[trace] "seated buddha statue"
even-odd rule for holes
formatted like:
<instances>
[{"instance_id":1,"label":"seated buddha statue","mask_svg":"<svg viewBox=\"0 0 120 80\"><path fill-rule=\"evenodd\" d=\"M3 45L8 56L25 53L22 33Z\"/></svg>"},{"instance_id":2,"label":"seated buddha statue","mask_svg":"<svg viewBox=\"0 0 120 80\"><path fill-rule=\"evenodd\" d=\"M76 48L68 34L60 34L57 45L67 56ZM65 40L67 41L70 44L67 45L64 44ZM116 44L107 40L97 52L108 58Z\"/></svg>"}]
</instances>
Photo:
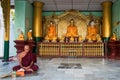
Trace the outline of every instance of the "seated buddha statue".
<instances>
[{"instance_id":1,"label":"seated buddha statue","mask_svg":"<svg viewBox=\"0 0 120 80\"><path fill-rule=\"evenodd\" d=\"M116 41L117 40L116 33L114 31L111 37L110 36L110 41Z\"/></svg>"},{"instance_id":2,"label":"seated buddha statue","mask_svg":"<svg viewBox=\"0 0 120 80\"><path fill-rule=\"evenodd\" d=\"M92 40L93 41L97 40L98 29L95 25L94 21L91 21L89 26L87 28L87 34L86 39L88 40Z\"/></svg>"},{"instance_id":3,"label":"seated buddha statue","mask_svg":"<svg viewBox=\"0 0 120 80\"><path fill-rule=\"evenodd\" d=\"M27 36L28 40L32 40L33 39L32 34L32 30L30 29L27 34Z\"/></svg>"},{"instance_id":4,"label":"seated buddha statue","mask_svg":"<svg viewBox=\"0 0 120 80\"><path fill-rule=\"evenodd\" d=\"M51 40L52 41L56 41L57 37L56 30L55 26L52 21L51 21L49 26L47 30L47 35L45 36L45 40L50 41Z\"/></svg>"},{"instance_id":5,"label":"seated buddha statue","mask_svg":"<svg viewBox=\"0 0 120 80\"><path fill-rule=\"evenodd\" d=\"M74 24L74 20L72 18L70 21L70 24L67 28L67 32L65 36L68 37L77 37L78 36L78 32L77 28Z\"/></svg>"},{"instance_id":6,"label":"seated buddha statue","mask_svg":"<svg viewBox=\"0 0 120 80\"><path fill-rule=\"evenodd\" d=\"M22 31L21 31L17 39L18 40L24 40L24 35Z\"/></svg>"}]
</instances>

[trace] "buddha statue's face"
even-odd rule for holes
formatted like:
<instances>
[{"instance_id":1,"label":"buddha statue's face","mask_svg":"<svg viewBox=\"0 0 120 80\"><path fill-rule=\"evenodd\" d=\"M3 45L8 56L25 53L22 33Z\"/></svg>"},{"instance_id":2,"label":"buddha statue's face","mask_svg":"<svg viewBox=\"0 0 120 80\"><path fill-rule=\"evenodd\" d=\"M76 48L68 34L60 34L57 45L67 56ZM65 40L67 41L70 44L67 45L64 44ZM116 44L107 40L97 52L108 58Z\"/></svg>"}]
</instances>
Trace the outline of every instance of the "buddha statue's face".
<instances>
[{"instance_id":1,"label":"buddha statue's face","mask_svg":"<svg viewBox=\"0 0 120 80\"><path fill-rule=\"evenodd\" d=\"M74 20L72 18L70 21L70 25L74 25Z\"/></svg>"},{"instance_id":2,"label":"buddha statue's face","mask_svg":"<svg viewBox=\"0 0 120 80\"><path fill-rule=\"evenodd\" d=\"M50 21L50 25L54 24L52 23L54 22Z\"/></svg>"},{"instance_id":3,"label":"buddha statue's face","mask_svg":"<svg viewBox=\"0 0 120 80\"><path fill-rule=\"evenodd\" d=\"M32 32L32 30L29 30L29 32Z\"/></svg>"}]
</instances>

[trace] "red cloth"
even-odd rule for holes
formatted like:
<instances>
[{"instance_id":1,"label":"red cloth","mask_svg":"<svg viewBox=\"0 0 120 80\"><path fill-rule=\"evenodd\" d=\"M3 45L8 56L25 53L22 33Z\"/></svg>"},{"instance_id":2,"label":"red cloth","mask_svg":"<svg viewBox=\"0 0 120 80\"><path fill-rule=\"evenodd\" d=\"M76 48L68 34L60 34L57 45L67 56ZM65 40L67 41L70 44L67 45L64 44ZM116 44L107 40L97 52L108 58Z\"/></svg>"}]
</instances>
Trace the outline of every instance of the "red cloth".
<instances>
[{"instance_id":1,"label":"red cloth","mask_svg":"<svg viewBox=\"0 0 120 80\"><path fill-rule=\"evenodd\" d=\"M30 68L34 71L37 71L38 70L38 66L34 64L36 61L36 57L33 53L29 52L22 58L22 59L21 63L23 67L26 67L30 65L33 60L33 64ZM21 68L19 64L18 66L13 67L13 70L16 71L20 69ZM31 73L33 72L29 72L25 71L25 73Z\"/></svg>"}]
</instances>

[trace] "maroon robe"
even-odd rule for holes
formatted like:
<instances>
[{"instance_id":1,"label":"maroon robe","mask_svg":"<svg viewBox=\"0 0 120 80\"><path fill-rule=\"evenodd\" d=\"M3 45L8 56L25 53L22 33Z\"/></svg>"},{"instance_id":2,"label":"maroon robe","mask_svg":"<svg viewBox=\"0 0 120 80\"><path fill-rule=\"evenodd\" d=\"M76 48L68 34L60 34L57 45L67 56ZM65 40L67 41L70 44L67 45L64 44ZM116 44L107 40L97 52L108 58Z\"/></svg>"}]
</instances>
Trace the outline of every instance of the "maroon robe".
<instances>
[{"instance_id":1,"label":"maroon robe","mask_svg":"<svg viewBox=\"0 0 120 80\"><path fill-rule=\"evenodd\" d=\"M37 71L38 70L38 66L33 64L36 62L36 57L33 53L29 52L22 58L22 59L21 63L23 67L26 67L30 65L33 60L33 63L31 67L30 67L33 71ZM19 64L18 66L13 67L13 70L16 71L20 69L21 68ZM25 71L26 75L27 73L31 73L33 72L27 71Z\"/></svg>"}]
</instances>

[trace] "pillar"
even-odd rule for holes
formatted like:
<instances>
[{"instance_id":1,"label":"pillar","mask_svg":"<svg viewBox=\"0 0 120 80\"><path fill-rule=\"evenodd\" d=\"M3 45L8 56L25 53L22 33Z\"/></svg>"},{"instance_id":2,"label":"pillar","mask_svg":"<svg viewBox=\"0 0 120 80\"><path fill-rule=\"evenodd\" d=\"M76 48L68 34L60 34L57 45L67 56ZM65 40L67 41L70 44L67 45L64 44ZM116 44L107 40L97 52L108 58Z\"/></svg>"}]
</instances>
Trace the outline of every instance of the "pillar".
<instances>
[{"instance_id":1,"label":"pillar","mask_svg":"<svg viewBox=\"0 0 120 80\"><path fill-rule=\"evenodd\" d=\"M1 3L2 1L1 5L3 9L3 13L4 23L5 32L4 39L4 60L7 61L9 60L9 43L10 29L10 0L2 0Z\"/></svg>"},{"instance_id":2,"label":"pillar","mask_svg":"<svg viewBox=\"0 0 120 80\"><path fill-rule=\"evenodd\" d=\"M34 13L33 26L33 32L34 40L37 42L42 40L42 8L44 4L44 3L38 1L34 1L33 3L34 7Z\"/></svg>"},{"instance_id":3,"label":"pillar","mask_svg":"<svg viewBox=\"0 0 120 80\"><path fill-rule=\"evenodd\" d=\"M111 10L112 5L112 2L110 1L104 1L106 2L102 2L103 14L103 18L102 31L102 36L104 41L108 41L111 35L111 18L112 14L111 16L112 11L111 13L112 9Z\"/></svg>"}]
</instances>

